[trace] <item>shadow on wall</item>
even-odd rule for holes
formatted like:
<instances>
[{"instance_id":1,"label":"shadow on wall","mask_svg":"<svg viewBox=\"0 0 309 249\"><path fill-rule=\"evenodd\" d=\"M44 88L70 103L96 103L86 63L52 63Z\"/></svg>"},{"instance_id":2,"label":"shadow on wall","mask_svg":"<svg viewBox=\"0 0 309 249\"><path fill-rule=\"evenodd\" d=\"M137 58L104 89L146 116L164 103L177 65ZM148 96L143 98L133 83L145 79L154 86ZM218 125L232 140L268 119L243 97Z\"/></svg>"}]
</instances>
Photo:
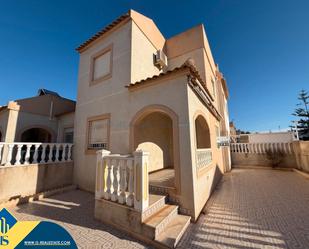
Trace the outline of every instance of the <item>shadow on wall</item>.
<instances>
[{"instance_id":1,"label":"shadow on wall","mask_svg":"<svg viewBox=\"0 0 309 249\"><path fill-rule=\"evenodd\" d=\"M33 142L50 143L52 140L52 136L50 132L42 128L32 128L25 130L21 135L21 142Z\"/></svg>"},{"instance_id":2,"label":"shadow on wall","mask_svg":"<svg viewBox=\"0 0 309 249\"><path fill-rule=\"evenodd\" d=\"M216 188L216 187L218 188L219 187L219 183L222 178L223 174L220 169L218 165L216 165L214 174L212 183L210 189L210 196Z\"/></svg>"},{"instance_id":3,"label":"shadow on wall","mask_svg":"<svg viewBox=\"0 0 309 249\"><path fill-rule=\"evenodd\" d=\"M62 163L36 164L23 165L23 166L15 165L17 166L0 167L0 175L3 176L0 185L0 202L12 201L14 204L18 204L27 202L31 196L40 193L72 185L73 171L73 162L64 162Z\"/></svg>"},{"instance_id":4,"label":"shadow on wall","mask_svg":"<svg viewBox=\"0 0 309 249\"><path fill-rule=\"evenodd\" d=\"M135 148L142 149L150 153L149 167L149 172L150 172L165 168L173 168L174 161L173 154L173 126L172 119L167 115L163 113L157 112L153 112L144 117L135 124L134 129L134 144Z\"/></svg>"}]
</instances>

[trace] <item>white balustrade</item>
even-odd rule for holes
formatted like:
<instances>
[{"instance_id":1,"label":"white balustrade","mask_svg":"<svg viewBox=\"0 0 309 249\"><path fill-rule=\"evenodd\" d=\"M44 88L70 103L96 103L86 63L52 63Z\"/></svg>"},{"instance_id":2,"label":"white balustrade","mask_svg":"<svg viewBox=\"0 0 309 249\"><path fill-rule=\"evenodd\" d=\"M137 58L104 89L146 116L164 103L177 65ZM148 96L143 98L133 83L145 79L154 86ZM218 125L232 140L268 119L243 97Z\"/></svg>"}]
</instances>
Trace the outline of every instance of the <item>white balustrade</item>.
<instances>
[{"instance_id":1,"label":"white balustrade","mask_svg":"<svg viewBox=\"0 0 309 249\"><path fill-rule=\"evenodd\" d=\"M286 154L292 154L293 150L292 143L288 142L289 143L285 143L281 142L282 143L231 143L230 145L230 149L232 153L239 153L258 154L265 154L267 150L268 151L274 152L278 152L280 151Z\"/></svg>"},{"instance_id":2,"label":"white balustrade","mask_svg":"<svg viewBox=\"0 0 309 249\"><path fill-rule=\"evenodd\" d=\"M24 165L33 164L57 163L63 162L72 161L72 148L73 144L62 143L60 144L33 143L0 143L0 166Z\"/></svg>"},{"instance_id":3,"label":"white balustrade","mask_svg":"<svg viewBox=\"0 0 309 249\"><path fill-rule=\"evenodd\" d=\"M101 150L97 152L96 181L96 191L95 195L97 199L101 199L101 198L129 206L134 206L135 209L142 212L148 207L149 202L148 175L149 153L142 151L136 151L131 155L112 154L106 150Z\"/></svg>"},{"instance_id":4,"label":"white balustrade","mask_svg":"<svg viewBox=\"0 0 309 249\"><path fill-rule=\"evenodd\" d=\"M212 153L211 149L198 149L196 150L197 164L197 169L203 168L204 167L208 165L212 162Z\"/></svg>"}]
</instances>

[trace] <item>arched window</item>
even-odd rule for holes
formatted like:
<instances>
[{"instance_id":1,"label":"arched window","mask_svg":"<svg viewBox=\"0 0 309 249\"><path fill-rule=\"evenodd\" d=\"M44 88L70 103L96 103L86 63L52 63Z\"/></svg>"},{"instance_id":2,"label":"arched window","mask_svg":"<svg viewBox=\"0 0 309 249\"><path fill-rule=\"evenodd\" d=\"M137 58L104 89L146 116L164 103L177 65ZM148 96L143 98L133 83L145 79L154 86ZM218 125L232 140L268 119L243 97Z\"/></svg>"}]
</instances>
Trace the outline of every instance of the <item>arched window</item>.
<instances>
[{"instance_id":1,"label":"arched window","mask_svg":"<svg viewBox=\"0 0 309 249\"><path fill-rule=\"evenodd\" d=\"M197 150L198 149L212 148L211 147L210 131L208 125L205 119L202 115L199 115L195 120L196 141Z\"/></svg>"}]
</instances>

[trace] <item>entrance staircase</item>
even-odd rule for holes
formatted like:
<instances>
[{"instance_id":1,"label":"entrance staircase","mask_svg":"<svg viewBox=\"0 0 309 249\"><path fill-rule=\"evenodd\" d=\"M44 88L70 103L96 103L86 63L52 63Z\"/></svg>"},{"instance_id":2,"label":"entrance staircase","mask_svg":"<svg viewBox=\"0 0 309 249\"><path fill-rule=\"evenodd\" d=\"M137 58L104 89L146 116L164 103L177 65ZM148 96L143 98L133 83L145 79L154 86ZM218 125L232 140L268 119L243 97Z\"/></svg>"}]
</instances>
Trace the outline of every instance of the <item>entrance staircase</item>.
<instances>
[{"instance_id":1,"label":"entrance staircase","mask_svg":"<svg viewBox=\"0 0 309 249\"><path fill-rule=\"evenodd\" d=\"M178 206L167 202L167 196L172 197L173 188L165 189L160 186L149 186L148 173L149 157L149 153L139 150L130 155L111 154L111 152L105 150L97 151L95 206L95 218L103 222L111 224L117 228L125 231L139 239L154 245L157 248L175 248L189 224L191 217L178 214Z\"/></svg>"},{"instance_id":2,"label":"entrance staircase","mask_svg":"<svg viewBox=\"0 0 309 249\"><path fill-rule=\"evenodd\" d=\"M158 247L167 248L175 248L190 223L190 216L178 214L178 206L176 205L167 204L166 201L167 197L163 195L150 195L149 200L150 204L144 214L143 221L143 235L149 239L153 240Z\"/></svg>"}]
</instances>

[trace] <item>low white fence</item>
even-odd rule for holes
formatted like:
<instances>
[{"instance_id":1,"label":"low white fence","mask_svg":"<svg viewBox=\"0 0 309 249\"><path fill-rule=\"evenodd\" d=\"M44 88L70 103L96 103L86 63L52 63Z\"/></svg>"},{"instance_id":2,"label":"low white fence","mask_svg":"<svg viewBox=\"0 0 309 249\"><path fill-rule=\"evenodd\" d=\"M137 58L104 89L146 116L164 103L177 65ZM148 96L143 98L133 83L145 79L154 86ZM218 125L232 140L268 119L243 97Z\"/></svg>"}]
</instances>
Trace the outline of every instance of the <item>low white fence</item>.
<instances>
[{"instance_id":1,"label":"low white fence","mask_svg":"<svg viewBox=\"0 0 309 249\"><path fill-rule=\"evenodd\" d=\"M197 162L197 169L203 168L204 167L208 165L212 162L212 153L211 149L198 149L196 150Z\"/></svg>"},{"instance_id":2,"label":"low white fence","mask_svg":"<svg viewBox=\"0 0 309 249\"><path fill-rule=\"evenodd\" d=\"M34 164L38 163L42 164L47 163L54 163L72 161L72 148L73 144L63 143L0 143L0 165L10 166L11 165L19 165Z\"/></svg>"},{"instance_id":3,"label":"low white fence","mask_svg":"<svg viewBox=\"0 0 309 249\"><path fill-rule=\"evenodd\" d=\"M265 154L268 149L272 152L276 152L280 151L286 154L292 154L293 150L292 143L232 143L231 142L230 147L232 153L242 153L261 154Z\"/></svg>"},{"instance_id":4,"label":"low white fence","mask_svg":"<svg viewBox=\"0 0 309 249\"><path fill-rule=\"evenodd\" d=\"M97 154L96 181L96 198L108 200L132 207L137 210L143 212L148 206L149 202L148 177L149 153L142 151L136 151L131 155L112 154L106 150L99 150Z\"/></svg>"}]
</instances>

